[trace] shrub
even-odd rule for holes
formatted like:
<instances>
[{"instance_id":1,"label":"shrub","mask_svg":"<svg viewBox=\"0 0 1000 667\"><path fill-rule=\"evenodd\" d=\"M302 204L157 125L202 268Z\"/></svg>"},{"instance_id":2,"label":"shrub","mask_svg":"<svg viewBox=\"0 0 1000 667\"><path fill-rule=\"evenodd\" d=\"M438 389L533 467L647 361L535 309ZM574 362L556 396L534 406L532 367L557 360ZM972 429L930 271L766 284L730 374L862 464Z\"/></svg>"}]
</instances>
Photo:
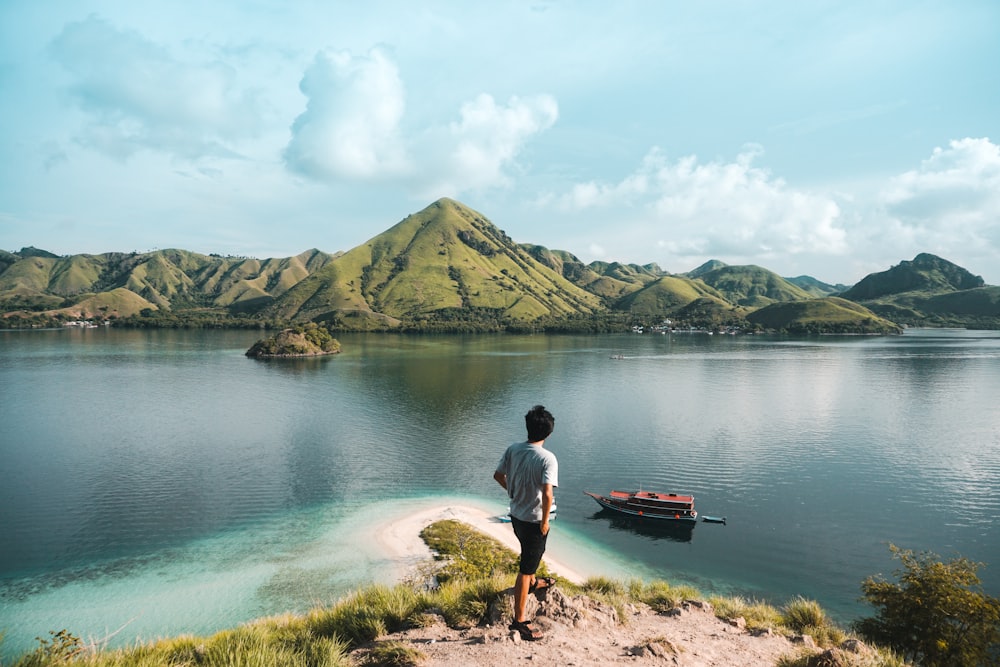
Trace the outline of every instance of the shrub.
<instances>
[{"instance_id":1,"label":"shrub","mask_svg":"<svg viewBox=\"0 0 1000 667\"><path fill-rule=\"evenodd\" d=\"M371 652L363 664L372 667L416 667L426 661L423 653L398 642L386 642L373 648Z\"/></svg>"},{"instance_id":2,"label":"shrub","mask_svg":"<svg viewBox=\"0 0 1000 667\"><path fill-rule=\"evenodd\" d=\"M358 592L344 599L331 608L316 610L310 613L307 619L308 630L321 637L338 637L348 642L354 648L387 633L403 629L426 608L426 600L410 587L400 585L391 588L383 585L375 585Z\"/></svg>"},{"instance_id":3,"label":"shrub","mask_svg":"<svg viewBox=\"0 0 1000 667\"><path fill-rule=\"evenodd\" d=\"M712 605L716 616L723 619L745 618L747 629L776 629L783 627L783 620L780 611L770 604L758 601L750 601L740 597L714 597L709 600Z\"/></svg>"},{"instance_id":4,"label":"shrub","mask_svg":"<svg viewBox=\"0 0 1000 667\"><path fill-rule=\"evenodd\" d=\"M895 571L896 583L876 577L867 578L862 585L863 599L876 609L876 616L861 619L855 625L856 630L871 641L890 647L907 659L927 667L1000 665L1000 600L985 594L981 589L977 571L981 565L960 557L948 562L941 562L938 556L930 553L918 554L889 545L893 556L902 562L902 568Z\"/></svg>"},{"instance_id":5,"label":"shrub","mask_svg":"<svg viewBox=\"0 0 1000 667\"><path fill-rule=\"evenodd\" d=\"M797 633L810 636L821 646L830 646L840 644L845 638L844 632L830 621L822 607L816 601L798 597L786 604L782 610L782 624Z\"/></svg>"},{"instance_id":6,"label":"shrub","mask_svg":"<svg viewBox=\"0 0 1000 667\"><path fill-rule=\"evenodd\" d=\"M686 600L692 600L701 599L701 592L690 586L672 586L664 581L656 581L649 583L635 582L630 585L629 593L631 598L646 604L658 612L663 612L679 606Z\"/></svg>"},{"instance_id":7,"label":"shrub","mask_svg":"<svg viewBox=\"0 0 1000 667\"><path fill-rule=\"evenodd\" d=\"M492 603L511 587L513 582L510 575L498 575L493 577L466 582L467 581L452 580L442 585L428 596L428 608L433 608L438 611L448 625L454 627L477 625L482 622Z\"/></svg>"}]
</instances>

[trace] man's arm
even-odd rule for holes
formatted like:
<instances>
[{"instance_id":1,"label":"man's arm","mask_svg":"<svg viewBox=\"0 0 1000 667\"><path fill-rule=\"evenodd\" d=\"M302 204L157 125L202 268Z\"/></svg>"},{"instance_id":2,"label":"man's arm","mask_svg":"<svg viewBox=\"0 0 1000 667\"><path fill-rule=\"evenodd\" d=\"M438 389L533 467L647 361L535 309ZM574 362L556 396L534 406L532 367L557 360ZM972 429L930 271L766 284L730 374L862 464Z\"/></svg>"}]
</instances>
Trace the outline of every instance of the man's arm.
<instances>
[{"instance_id":1,"label":"man's arm","mask_svg":"<svg viewBox=\"0 0 1000 667\"><path fill-rule=\"evenodd\" d=\"M506 474L499 471L494 472L494 478L502 488L507 489L507 483Z\"/></svg>"},{"instance_id":2,"label":"man's arm","mask_svg":"<svg viewBox=\"0 0 1000 667\"><path fill-rule=\"evenodd\" d=\"M549 517L552 506L554 502L554 492L552 484L544 484L542 490L542 512L541 531L544 536L549 532Z\"/></svg>"}]
</instances>

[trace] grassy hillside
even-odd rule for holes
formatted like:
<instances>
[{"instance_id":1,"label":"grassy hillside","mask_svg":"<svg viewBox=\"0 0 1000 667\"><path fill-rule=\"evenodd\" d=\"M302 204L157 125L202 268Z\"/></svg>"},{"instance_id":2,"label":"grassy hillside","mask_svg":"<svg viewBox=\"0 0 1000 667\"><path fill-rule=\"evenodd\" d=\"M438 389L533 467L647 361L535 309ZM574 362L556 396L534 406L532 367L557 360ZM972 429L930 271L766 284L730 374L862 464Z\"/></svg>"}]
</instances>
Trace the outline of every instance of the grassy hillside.
<instances>
[{"instance_id":1,"label":"grassy hillside","mask_svg":"<svg viewBox=\"0 0 1000 667\"><path fill-rule=\"evenodd\" d=\"M850 289L842 293L843 297L862 304L880 316L898 323L919 326L963 326L994 329L1000 328L1000 305L997 294L1000 288L985 286L983 279L952 263L939 257L925 253L882 272L871 274Z\"/></svg>"},{"instance_id":2,"label":"grassy hillside","mask_svg":"<svg viewBox=\"0 0 1000 667\"><path fill-rule=\"evenodd\" d=\"M697 278L716 270L727 267L729 265L719 260L713 259L708 261L691 271L684 274L686 277L693 278Z\"/></svg>"},{"instance_id":3,"label":"grassy hillside","mask_svg":"<svg viewBox=\"0 0 1000 667\"><path fill-rule=\"evenodd\" d=\"M918 255L911 261L904 261L886 271L868 275L853 287L841 294L845 298L859 302L863 302L889 295L918 292L930 295L984 287L983 279L954 264L934 255L923 253Z\"/></svg>"},{"instance_id":4,"label":"grassy hillside","mask_svg":"<svg viewBox=\"0 0 1000 667\"><path fill-rule=\"evenodd\" d=\"M552 251L540 245L520 244L533 258L557 272L573 284L601 298L605 304L609 304L625 295L640 289L662 275L662 271L654 265L643 266L601 262L585 264L572 254L565 251Z\"/></svg>"},{"instance_id":5,"label":"grassy hillside","mask_svg":"<svg viewBox=\"0 0 1000 667\"><path fill-rule=\"evenodd\" d=\"M51 320L99 317L132 317L144 311L183 311L187 309L216 309L225 313L254 312L333 259L333 255L312 250L290 258L263 260L205 255L173 249L144 253L113 253L59 257L34 248L23 254L5 254L0 265L0 306L6 317L19 317L23 320Z\"/></svg>"},{"instance_id":6,"label":"grassy hillside","mask_svg":"<svg viewBox=\"0 0 1000 667\"><path fill-rule=\"evenodd\" d=\"M597 313L602 307L600 299L570 282L552 266L563 266L567 256L541 253L544 263L531 250L515 243L480 214L450 199L441 199L418 213L409 216L385 232L351 250L294 287L265 312L282 318L340 320L344 314L359 310L414 321L450 316L457 311L488 312L507 320L528 322L544 318Z\"/></svg>"},{"instance_id":7,"label":"grassy hillside","mask_svg":"<svg viewBox=\"0 0 1000 667\"><path fill-rule=\"evenodd\" d=\"M752 312L747 316L747 320L764 328L795 333L899 333L901 330L899 326L878 316L866 308L848 300L836 297L828 297L794 302L776 303Z\"/></svg>"},{"instance_id":8,"label":"grassy hillside","mask_svg":"<svg viewBox=\"0 0 1000 667\"><path fill-rule=\"evenodd\" d=\"M617 310L622 310L637 314L649 316L672 315L684 307L699 299L707 299L727 308L732 307L718 291L706 285L700 281L678 276L664 276L639 290L620 299L612 306Z\"/></svg>"},{"instance_id":9,"label":"grassy hillside","mask_svg":"<svg viewBox=\"0 0 1000 667\"><path fill-rule=\"evenodd\" d=\"M698 279L716 290L728 301L735 305L757 308L774 303L810 299L811 295L773 272L758 266L749 265L745 266L725 266L706 271L698 275Z\"/></svg>"},{"instance_id":10,"label":"grassy hillside","mask_svg":"<svg viewBox=\"0 0 1000 667\"><path fill-rule=\"evenodd\" d=\"M841 293L849 289L848 286L840 284L834 285L820 281L813 277L804 275L802 276L784 278L790 283L800 288L814 297L822 297L829 296Z\"/></svg>"},{"instance_id":11,"label":"grassy hillside","mask_svg":"<svg viewBox=\"0 0 1000 667\"><path fill-rule=\"evenodd\" d=\"M69 318L117 318L132 326L282 326L314 320L342 329L361 330L396 328L427 331L541 330L550 331L616 331L669 318L682 326L740 325L747 313L779 303L810 302L841 288L804 275L787 280L760 266L730 266L713 259L687 274L670 275L658 266L604 262L585 264L570 252L514 241L481 214L453 200L443 198L350 251L333 255L314 249L289 258L265 259L200 254L178 249L141 253L60 256L32 247L0 254L0 327L51 326ZM922 254L884 272L873 274L839 295L860 304L882 318L909 325L1000 328L996 289L985 286L981 278L934 255ZM841 311L828 309L830 327L845 327ZM774 314L760 314L756 326ZM820 318L810 313L808 328Z\"/></svg>"}]
</instances>

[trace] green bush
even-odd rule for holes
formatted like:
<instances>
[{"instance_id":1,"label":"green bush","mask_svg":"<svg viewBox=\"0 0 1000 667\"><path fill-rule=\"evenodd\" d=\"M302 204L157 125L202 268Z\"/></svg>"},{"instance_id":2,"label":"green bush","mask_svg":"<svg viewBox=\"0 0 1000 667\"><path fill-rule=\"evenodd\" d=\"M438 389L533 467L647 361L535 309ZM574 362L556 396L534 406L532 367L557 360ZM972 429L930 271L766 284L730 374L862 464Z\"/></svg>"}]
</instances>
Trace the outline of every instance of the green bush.
<instances>
[{"instance_id":1,"label":"green bush","mask_svg":"<svg viewBox=\"0 0 1000 667\"><path fill-rule=\"evenodd\" d=\"M983 593L976 573L981 565L961 557L944 563L933 553L918 554L889 545L893 556L901 561L903 567L894 572L898 582L890 582L877 577L869 577L862 583L863 599L876 609L876 616L861 619L854 625L857 632L872 641L891 648L908 660L926 667L981 666L1000 665L1000 600Z\"/></svg>"}]
</instances>

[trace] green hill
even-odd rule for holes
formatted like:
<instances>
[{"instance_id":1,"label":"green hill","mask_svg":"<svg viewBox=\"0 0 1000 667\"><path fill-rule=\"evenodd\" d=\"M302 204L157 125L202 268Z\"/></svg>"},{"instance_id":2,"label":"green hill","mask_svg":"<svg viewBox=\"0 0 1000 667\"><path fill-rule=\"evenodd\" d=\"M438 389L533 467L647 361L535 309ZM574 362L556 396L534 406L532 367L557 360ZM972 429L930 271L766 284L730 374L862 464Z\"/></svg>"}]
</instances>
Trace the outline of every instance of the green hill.
<instances>
[{"instance_id":1,"label":"green hill","mask_svg":"<svg viewBox=\"0 0 1000 667\"><path fill-rule=\"evenodd\" d=\"M784 278L790 283L800 288L814 297L820 297L829 296L841 293L849 289L848 286L840 284L834 285L820 281L810 276L805 275L801 276Z\"/></svg>"},{"instance_id":2,"label":"green hill","mask_svg":"<svg viewBox=\"0 0 1000 667\"><path fill-rule=\"evenodd\" d=\"M257 310L333 259L333 255L312 250L290 258L262 260L202 255L182 250L162 250L149 253L113 253L60 257L32 248L24 255L11 253L0 259L6 267L0 274L0 307L8 318L13 315L23 318L76 319L82 317L131 317L145 310L181 311L193 308L217 309L231 314Z\"/></svg>"},{"instance_id":3,"label":"green hill","mask_svg":"<svg viewBox=\"0 0 1000 667\"><path fill-rule=\"evenodd\" d=\"M543 263L477 212L449 199L441 199L418 213L409 216L385 232L347 252L288 291L264 311L266 315L288 319L338 321L344 316L361 311L414 322L454 318L463 311L472 319L485 314L503 321L532 321L596 313L603 308L600 299L566 279L550 265L566 259L553 254Z\"/></svg>"},{"instance_id":4,"label":"green hill","mask_svg":"<svg viewBox=\"0 0 1000 667\"><path fill-rule=\"evenodd\" d=\"M584 264L575 256L565 251L550 250L542 246L527 244L520 244L530 255L543 264L556 271L573 284L603 299L606 305L626 295L642 288L664 274L655 264L643 266L601 262L594 262L588 265Z\"/></svg>"},{"instance_id":5,"label":"green hill","mask_svg":"<svg viewBox=\"0 0 1000 667\"><path fill-rule=\"evenodd\" d=\"M840 295L853 301L863 302L885 296L913 292L921 292L929 295L984 287L983 279L952 263L934 255L923 253L918 255L911 261L904 261L886 271L868 275L858 283Z\"/></svg>"},{"instance_id":6,"label":"green hill","mask_svg":"<svg viewBox=\"0 0 1000 667\"><path fill-rule=\"evenodd\" d=\"M716 290L725 299L735 305L757 308L773 303L808 299L812 297L808 292L792 284L772 271L753 265L744 266L723 266L704 271L698 271L697 279Z\"/></svg>"},{"instance_id":7,"label":"green hill","mask_svg":"<svg viewBox=\"0 0 1000 667\"><path fill-rule=\"evenodd\" d=\"M289 258L266 259L200 254L178 249L151 252L61 256L30 246L15 252L0 251L0 315L6 327L47 326L74 318L120 319L133 326L286 326L295 322L320 321L343 329L496 330L510 329L604 331L622 330L632 323L655 323L668 317L682 326L738 325L747 314L779 304L802 302L814 310L772 309L757 315L755 327L772 318L784 330L802 318L807 329L826 316L833 327L849 326L841 309L811 305L834 292L884 319L910 325L1000 328L999 288L985 286L981 278L935 255L923 254L880 273L871 274L849 290L805 276L787 279L759 266L731 266L713 259L686 274L671 275L655 264L584 263L572 253L514 241L481 214L451 199L441 199L346 253L330 254L314 249Z\"/></svg>"},{"instance_id":8,"label":"green hill","mask_svg":"<svg viewBox=\"0 0 1000 667\"><path fill-rule=\"evenodd\" d=\"M706 274L719 269L727 267L729 265L719 260L713 259L706 262L695 269L684 274L686 277L693 278L698 278Z\"/></svg>"},{"instance_id":9,"label":"green hill","mask_svg":"<svg viewBox=\"0 0 1000 667\"><path fill-rule=\"evenodd\" d=\"M801 301L777 303L761 308L747 315L747 320L766 329L796 333L900 333L902 328L892 322L878 316L866 308L848 300L836 297L826 297Z\"/></svg>"},{"instance_id":10,"label":"green hill","mask_svg":"<svg viewBox=\"0 0 1000 667\"><path fill-rule=\"evenodd\" d=\"M726 308L732 308L731 304L716 290L697 280L679 276L664 276L637 291L631 293L615 302L613 309L627 311L636 315L655 316L667 316L676 315L678 310L699 299L706 299L713 301Z\"/></svg>"},{"instance_id":11,"label":"green hill","mask_svg":"<svg viewBox=\"0 0 1000 667\"><path fill-rule=\"evenodd\" d=\"M983 279L952 263L934 255L921 253L911 261L904 261L886 271L868 275L852 288L843 292L840 296L862 304L880 316L899 323L921 326L970 326L980 328L1000 328L1000 307L997 296L999 288L985 286Z\"/></svg>"}]
</instances>

